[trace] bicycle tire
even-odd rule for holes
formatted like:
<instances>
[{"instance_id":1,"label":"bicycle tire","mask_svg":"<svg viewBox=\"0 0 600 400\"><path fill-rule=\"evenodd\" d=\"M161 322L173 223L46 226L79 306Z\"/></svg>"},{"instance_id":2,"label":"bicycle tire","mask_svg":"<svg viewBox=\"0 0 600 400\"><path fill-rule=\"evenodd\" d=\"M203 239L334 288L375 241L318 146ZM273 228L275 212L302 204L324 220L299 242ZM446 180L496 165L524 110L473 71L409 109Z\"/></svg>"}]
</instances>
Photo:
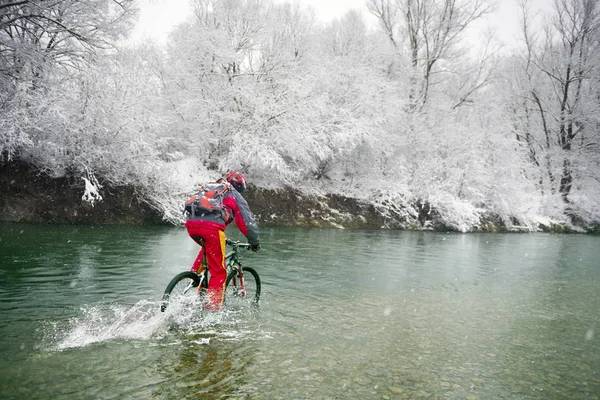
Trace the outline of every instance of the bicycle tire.
<instances>
[{"instance_id":1,"label":"bicycle tire","mask_svg":"<svg viewBox=\"0 0 600 400\"><path fill-rule=\"evenodd\" d=\"M257 272L252 267L241 267L244 278L245 294L241 289L239 282L238 271L234 269L229 274L226 281L225 295L224 300L228 306L245 306L249 305L253 306L257 306L260 298L261 290L261 281Z\"/></svg>"},{"instance_id":2,"label":"bicycle tire","mask_svg":"<svg viewBox=\"0 0 600 400\"><path fill-rule=\"evenodd\" d=\"M185 271L176 275L168 284L163 295L161 303L161 312L165 311L173 294L181 297L187 294L191 296L196 296L197 292L194 288L197 288L200 282L200 278L197 273L190 271ZM206 278L201 286L205 286ZM184 291L186 287L188 291Z\"/></svg>"}]
</instances>

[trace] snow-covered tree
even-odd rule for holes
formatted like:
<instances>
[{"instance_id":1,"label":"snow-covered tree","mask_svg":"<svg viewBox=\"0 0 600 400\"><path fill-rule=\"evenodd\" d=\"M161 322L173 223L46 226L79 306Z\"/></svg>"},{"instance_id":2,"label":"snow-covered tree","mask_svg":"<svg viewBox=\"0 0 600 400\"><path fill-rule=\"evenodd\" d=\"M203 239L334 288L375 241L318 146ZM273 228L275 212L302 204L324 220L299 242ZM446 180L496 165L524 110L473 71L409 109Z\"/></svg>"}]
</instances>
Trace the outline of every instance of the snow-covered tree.
<instances>
[{"instance_id":1,"label":"snow-covered tree","mask_svg":"<svg viewBox=\"0 0 600 400\"><path fill-rule=\"evenodd\" d=\"M8 0L0 3L0 126L4 128L0 134L0 159L12 159L24 149L36 144L42 136L53 136L52 126L46 126L54 117L53 128L62 129L64 113L44 114L47 108L52 108L53 94L46 93L74 76L87 64L95 62L100 54L114 48L117 39L124 36L131 25L135 10L132 0L58 0L49 2L24 0Z\"/></svg>"},{"instance_id":2,"label":"snow-covered tree","mask_svg":"<svg viewBox=\"0 0 600 400\"><path fill-rule=\"evenodd\" d=\"M528 158L531 164L530 174L547 200L551 215L556 215L564 212L581 215L582 208L595 209L584 219L593 220L598 218L598 210L591 199L598 196L597 183L600 178L598 174L598 143L599 135L596 115L600 112L597 99L597 87L600 77L598 50L600 31L600 8L595 1L579 0L559 0L554 2L554 13L545 20L544 29L534 29L535 24L526 2L522 2L524 46L521 57L513 61L517 67L509 72L514 85L512 105L515 136L528 151ZM556 196L560 196L562 203L558 201Z\"/></svg>"}]
</instances>

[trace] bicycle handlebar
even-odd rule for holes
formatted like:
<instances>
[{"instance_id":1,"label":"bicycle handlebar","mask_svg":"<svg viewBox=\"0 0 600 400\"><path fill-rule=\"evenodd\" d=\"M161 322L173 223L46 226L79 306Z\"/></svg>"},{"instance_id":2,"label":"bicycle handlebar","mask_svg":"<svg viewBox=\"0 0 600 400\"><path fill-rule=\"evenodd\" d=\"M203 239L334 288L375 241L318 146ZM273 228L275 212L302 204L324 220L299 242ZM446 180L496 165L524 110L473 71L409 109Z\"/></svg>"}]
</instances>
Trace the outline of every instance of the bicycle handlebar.
<instances>
[{"instance_id":1,"label":"bicycle handlebar","mask_svg":"<svg viewBox=\"0 0 600 400\"><path fill-rule=\"evenodd\" d=\"M228 238L226 240L226 244L231 246L236 247L249 248L250 246L250 244L248 243L244 243L237 241L232 240Z\"/></svg>"}]
</instances>

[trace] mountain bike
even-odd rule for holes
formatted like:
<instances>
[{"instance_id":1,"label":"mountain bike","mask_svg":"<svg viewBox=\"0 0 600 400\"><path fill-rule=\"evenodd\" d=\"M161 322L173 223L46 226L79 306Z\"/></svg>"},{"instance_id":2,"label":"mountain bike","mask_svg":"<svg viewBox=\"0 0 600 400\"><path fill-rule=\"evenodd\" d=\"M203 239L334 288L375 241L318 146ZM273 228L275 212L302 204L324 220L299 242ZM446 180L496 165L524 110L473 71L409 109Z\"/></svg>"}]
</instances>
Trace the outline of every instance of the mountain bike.
<instances>
[{"instance_id":1,"label":"mountain bike","mask_svg":"<svg viewBox=\"0 0 600 400\"><path fill-rule=\"evenodd\" d=\"M226 244L232 248L226 255L225 262L227 273L226 286L224 300L228 306L257 306L261 292L261 283L259 275L254 268L242 266L241 255L241 249L250 249L250 244L226 239ZM208 286L209 276L205 254L198 272L186 271L177 274L168 284L163 295L160 308L163 313L170 303L177 302L178 304L189 305L198 304L205 295ZM201 239L200 244L204 247Z\"/></svg>"}]
</instances>

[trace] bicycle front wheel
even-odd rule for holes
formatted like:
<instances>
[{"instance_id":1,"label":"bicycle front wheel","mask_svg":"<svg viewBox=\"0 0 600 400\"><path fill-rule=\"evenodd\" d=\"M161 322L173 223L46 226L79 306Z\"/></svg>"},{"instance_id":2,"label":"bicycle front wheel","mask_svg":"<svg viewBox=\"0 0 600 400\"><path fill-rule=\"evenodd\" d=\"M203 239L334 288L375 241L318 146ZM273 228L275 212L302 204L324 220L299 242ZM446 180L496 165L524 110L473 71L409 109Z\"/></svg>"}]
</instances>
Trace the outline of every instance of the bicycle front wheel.
<instances>
[{"instance_id":1,"label":"bicycle front wheel","mask_svg":"<svg viewBox=\"0 0 600 400\"><path fill-rule=\"evenodd\" d=\"M261 292L261 283L259 275L253 268L247 267L241 267L241 275L239 270L235 269L229 273L226 283L225 301L228 307L233 305L234 307L257 306Z\"/></svg>"},{"instance_id":2,"label":"bicycle front wheel","mask_svg":"<svg viewBox=\"0 0 600 400\"><path fill-rule=\"evenodd\" d=\"M197 288L200 283L200 278L197 273L190 271L184 271L175 276L169 283L163 295L161 305L161 311L164 312L170 303L175 303L183 305L190 305L197 301L198 295Z\"/></svg>"}]
</instances>

